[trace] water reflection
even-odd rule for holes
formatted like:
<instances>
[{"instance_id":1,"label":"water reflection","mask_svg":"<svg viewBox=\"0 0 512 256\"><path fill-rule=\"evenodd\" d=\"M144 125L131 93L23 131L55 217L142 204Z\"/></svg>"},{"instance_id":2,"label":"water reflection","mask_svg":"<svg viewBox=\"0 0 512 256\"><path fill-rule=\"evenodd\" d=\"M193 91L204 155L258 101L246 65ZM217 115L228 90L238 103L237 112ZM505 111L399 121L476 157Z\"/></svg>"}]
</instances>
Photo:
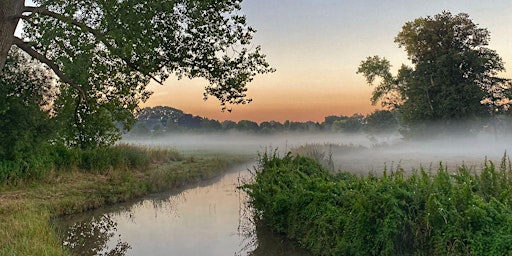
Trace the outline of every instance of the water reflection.
<instances>
[{"instance_id":1,"label":"water reflection","mask_svg":"<svg viewBox=\"0 0 512 256\"><path fill-rule=\"evenodd\" d=\"M134 203L103 208L93 212L65 217L55 221L56 228L63 234L64 240L63 244L78 255L235 255L239 256L246 255L260 256L265 255L308 255L281 237L273 233L263 226L253 224L251 212L246 207L246 195L236 188L249 176L248 165L239 168L244 171L231 172L221 178L207 182L179 191L154 195Z\"/></svg>"},{"instance_id":2,"label":"water reflection","mask_svg":"<svg viewBox=\"0 0 512 256\"><path fill-rule=\"evenodd\" d=\"M99 217L100 218L93 217L88 221L78 222L71 226L67 230L63 245L69 249L73 254L86 256L91 255L119 256L126 255L126 252L132 247L127 243L120 240L120 234L114 247L115 248L109 248L108 243L115 239L117 223L113 221L110 214L106 214Z\"/></svg>"}]
</instances>

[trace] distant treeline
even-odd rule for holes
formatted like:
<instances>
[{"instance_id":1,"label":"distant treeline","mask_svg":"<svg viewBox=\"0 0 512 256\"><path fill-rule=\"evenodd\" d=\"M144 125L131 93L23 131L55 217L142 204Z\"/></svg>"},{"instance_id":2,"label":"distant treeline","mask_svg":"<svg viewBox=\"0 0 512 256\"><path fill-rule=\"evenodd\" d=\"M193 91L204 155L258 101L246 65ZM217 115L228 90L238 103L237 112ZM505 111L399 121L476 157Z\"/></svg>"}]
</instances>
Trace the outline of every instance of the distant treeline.
<instances>
[{"instance_id":1,"label":"distant treeline","mask_svg":"<svg viewBox=\"0 0 512 256\"><path fill-rule=\"evenodd\" d=\"M165 106L143 108L137 115L137 121L130 132L131 135L163 134L181 132L207 132L240 131L267 134L271 133L288 131L295 132L319 132L323 131L336 132L345 132L349 133L364 132L376 133L393 132L398 130L399 124L397 117L393 112L385 110L378 110L368 115L355 114L351 116L335 115L325 117L323 122L318 122L308 121L304 122L286 121L283 123L276 121L267 121L259 123L249 120L243 120L236 122L228 120L222 122L217 120L206 118L185 113L181 110Z\"/></svg>"}]
</instances>

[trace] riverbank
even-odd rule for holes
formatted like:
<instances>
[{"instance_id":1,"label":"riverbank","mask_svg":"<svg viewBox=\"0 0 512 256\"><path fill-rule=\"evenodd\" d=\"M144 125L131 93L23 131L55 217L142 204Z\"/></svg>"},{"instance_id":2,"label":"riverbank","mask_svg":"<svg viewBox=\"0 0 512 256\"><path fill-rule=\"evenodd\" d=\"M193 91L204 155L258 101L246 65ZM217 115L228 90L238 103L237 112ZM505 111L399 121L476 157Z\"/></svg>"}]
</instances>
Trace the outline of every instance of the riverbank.
<instances>
[{"instance_id":1,"label":"riverbank","mask_svg":"<svg viewBox=\"0 0 512 256\"><path fill-rule=\"evenodd\" d=\"M346 172L332 173L310 158L290 155L282 156L263 154L260 160L261 169L255 172L254 182L241 187L249 194L249 203L254 209L256 221L262 221L270 226L272 230L285 235L316 255L510 255L512 248L512 165L506 154L498 165L488 160L480 171L463 166L451 171L441 164L437 170L420 169L406 175L401 168L378 176L373 175L361 176Z\"/></svg>"},{"instance_id":2,"label":"riverbank","mask_svg":"<svg viewBox=\"0 0 512 256\"><path fill-rule=\"evenodd\" d=\"M250 157L242 156L205 154L197 157L190 155L181 155L176 152L159 150L159 157L152 157L145 167L130 168L108 165L101 169L87 170L72 167L65 171L53 171L41 179L21 182L15 186L5 185L0 186L0 255L70 255L61 245L60 237L56 234L50 224L51 218L63 215L77 213L107 205L130 200L150 193L163 191L199 181L213 178L222 174L232 165L245 161ZM147 149L142 149L139 154L155 154Z\"/></svg>"}]
</instances>

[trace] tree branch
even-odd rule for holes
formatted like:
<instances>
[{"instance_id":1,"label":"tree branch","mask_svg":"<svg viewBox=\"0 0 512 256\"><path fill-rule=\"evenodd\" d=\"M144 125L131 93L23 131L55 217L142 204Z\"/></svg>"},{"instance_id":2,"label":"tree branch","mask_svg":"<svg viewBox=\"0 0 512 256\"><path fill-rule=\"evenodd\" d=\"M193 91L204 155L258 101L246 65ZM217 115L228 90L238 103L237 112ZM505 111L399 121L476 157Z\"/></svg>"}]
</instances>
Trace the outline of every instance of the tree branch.
<instances>
[{"instance_id":1,"label":"tree branch","mask_svg":"<svg viewBox=\"0 0 512 256\"><path fill-rule=\"evenodd\" d=\"M36 59L50 67L53 71L63 82L68 84L79 92L80 97L85 100L86 98L86 94L82 87L78 85L65 75L56 64L47 58L43 55L33 49L26 43L19 38L14 36L13 43L32 57Z\"/></svg>"},{"instance_id":2,"label":"tree branch","mask_svg":"<svg viewBox=\"0 0 512 256\"><path fill-rule=\"evenodd\" d=\"M26 16L22 16L22 18L28 20L30 16L36 13L43 15L45 15L75 26L78 27L84 31L90 33L95 36L97 40L105 44L110 51L114 52L115 47L111 43L107 41L107 36L99 30L92 28L86 24L78 21L65 15L50 11L48 9L40 7L30 7L28 6L23 9L23 12L30 12L33 14ZM152 75L148 73L142 72L140 68L134 63L130 61L127 57L117 53L114 55L116 55L126 63L130 68L143 74L148 76L159 84L163 84L163 81L158 79Z\"/></svg>"},{"instance_id":3,"label":"tree branch","mask_svg":"<svg viewBox=\"0 0 512 256\"><path fill-rule=\"evenodd\" d=\"M29 12L33 13L31 15L36 14L34 13L40 14L51 17L69 24L71 24L80 28L85 31L89 32L102 41L106 37L104 34L97 30L90 27L86 24L78 21L74 19L59 13L53 12L45 8L41 7L34 7L26 6L23 10L23 12ZM30 17L30 14L29 16L23 16L24 20Z\"/></svg>"}]
</instances>

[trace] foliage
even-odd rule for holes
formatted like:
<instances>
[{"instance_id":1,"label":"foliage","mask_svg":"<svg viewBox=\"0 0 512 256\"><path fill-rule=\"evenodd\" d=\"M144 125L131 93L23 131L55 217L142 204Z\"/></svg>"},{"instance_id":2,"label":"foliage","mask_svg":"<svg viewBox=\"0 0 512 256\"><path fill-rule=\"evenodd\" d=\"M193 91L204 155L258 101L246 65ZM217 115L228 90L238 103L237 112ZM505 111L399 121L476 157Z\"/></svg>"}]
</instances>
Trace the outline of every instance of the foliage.
<instances>
[{"instance_id":1,"label":"foliage","mask_svg":"<svg viewBox=\"0 0 512 256\"><path fill-rule=\"evenodd\" d=\"M454 173L450 173L441 165L435 174L421 169L409 175L405 175L400 169L379 177L371 175L360 177L345 172L332 174L310 159L300 156L293 156L289 154L282 158L265 153L260 159L260 168L255 171L254 181L241 187L250 195L250 204L255 210L256 217L268 224L277 232L281 232L296 240L315 255L509 255L512 251L512 210L511 206L512 168L506 154L500 166L496 166L491 162L487 162L484 168L478 173L473 173L463 165Z\"/></svg>"},{"instance_id":2,"label":"foliage","mask_svg":"<svg viewBox=\"0 0 512 256\"><path fill-rule=\"evenodd\" d=\"M0 70L2 70L11 46L16 46L47 67L59 79L46 85L38 84L38 89L42 89L51 84L58 93L53 95L52 113L60 130L58 137L64 144L84 149L111 145L120 138L121 132L130 128L134 121L133 114L137 111L139 103L145 101L151 94L146 87L152 79L160 83L170 76L206 79L208 83L205 87L204 98L212 96L218 99L224 111L227 104L245 104L251 101L246 95L247 85L255 75L274 71L266 61L259 47L250 45L255 30L247 25L246 18L238 13L241 8L241 1L195 1L189 0L169 1L165 0L145 2L135 1L120 1L34 0L35 6L24 6L25 1L0 1L0 8L5 11L0 16ZM24 30L21 39L14 35L14 29L20 18L24 23Z\"/></svg>"},{"instance_id":3,"label":"foliage","mask_svg":"<svg viewBox=\"0 0 512 256\"><path fill-rule=\"evenodd\" d=\"M241 7L241 1L154 1L143 4L137 1L53 1L40 0L34 1L41 7L34 9L31 15L22 17L27 21L26 38L38 49L53 57L52 60L76 83L84 87L89 97L106 97L110 99L129 100L124 104L131 104L147 97L145 86L151 77L160 82L172 74L190 77L203 77L212 84L205 89L205 97L210 95L218 98L223 106L227 103L247 103L245 97L246 85L256 73L263 73L271 71L257 46L251 53L247 48L255 30L247 25L245 17L236 13ZM74 72L85 68L86 72ZM240 49L232 52L232 47Z\"/></svg>"},{"instance_id":4,"label":"foliage","mask_svg":"<svg viewBox=\"0 0 512 256\"><path fill-rule=\"evenodd\" d=\"M116 146L83 150L79 149L69 148L61 144L57 144L48 147L39 155L27 158L22 161L16 161L6 160L0 161L0 184L16 184L21 182L41 179L52 170L61 171L79 170L84 172L101 173L105 173L113 169L122 170L137 170L149 168L150 164L182 160L184 158L177 152L170 149L153 149L120 144Z\"/></svg>"},{"instance_id":5,"label":"foliage","mask_svg":"<svg viewBox=\"0 0 512 256\"><path fill-rule=\"evenodd\" d=\"M373 84L378 77L380 82L376 87L371 99L373 105L380 101L384 107L391 109L397 109L406 125L412 125L423 122L438 122L446 125L453 121L470 120L508 111L511 85L511 80L497 77L498 72L504 71L504 63L497 53L487 47L491 33L486 29L480 28L464 13L453 15L446 11L431 17L419 18L405 24L395 40L400 47L404 47L413 65L412 67L402 65L396 76L391 75L389 61L378 56L369 57L360 64L357 73L361 73L365 77L368 84Z\"/></svg>"},{"instance_id":6,"label":"foliage","mask_svg":"<svg viewBox=\"0 0 512 256\"><path fill-rule=\"evenodd\" d=\"M332 125L334 130L340 130L346 132L353 133L358 132L362 130L365 124L365 118L363 115L359 114L354 114L353 116L340 120L335 121Z\"/></svg>"},{"instance_id":7,"label":"foliage","mask_svg":"<svg viewBox=\"0 0 512 256\"><path fill-rule=\"evenodd\" d=\"M47 96L51 90L51 79L47 71L39 65L35 64L25 55L17 51L13 51L4 68L0 73L0 121L0 159L13 160L18 160L35 153L47 141L44 141L52 136L52 128L49 122L49 111L42 109L48 107Z\"/></svg>"},{"instance_id":8,"label":"foliage","mask_svg":"<svg viewBox=\"0 0 512 256\"><path fill-rule=\"evenodd\" d=\"M31 60L21 52L13 50L6 63L5 67L0 73L0 181L18 176L29 177L39 177L49 169L49 164L46 160L49 154L49 141L54 135L54 127L48 108L51 103L50 95L52 94L51 77L46 69Z\"/></svg>"},{"instance_id":9,"label":"foliage","mask_svg":"<svg viewBox=\"0 0 512 256\"><path fill-rule=\"evenodd\" d=\"M256 131L259 129L259 125L256 122L248 120L240 120L237 124L237 128L238 126L241 130L250 131Z\"/></svg>"},{"instance_id":10,"label":"foliage","mask_svg":"<svg viewBox=\"0 0 512 256\"><path fill-rule=\"evenodd\" d=\"M366 124L365 128L367 132L374 133L383 133L396 131L399 125L395 112L386 110L377 110L367 116L365 120Z\"/></svg>"},{"instance_id":11,"label":"foliage","mask_svg":"<svg viewBox=\"0 0 512 256\"><path fill-rule=\"evenodd\" d=\"M288 120L283 123L276 121L264 121L259 124L250 120L241 120L238 122L227 120L220 122L218 120L210 119L185 113L181 110L170 107L161 106L143 108L138 112L134 128L128 134L128 136L137 136L155 134L159 135L168 133L191 132L218 132L235 131L266 134L270 134L282 132L341 132L354 133L358 132L379 133L392 133L398 130L399 127L395 112L382 110L378 110L368 115L355 114L351 116L331 116L325 117L325 121L321 123L312 121L298 122Z\"/></svg>"}]
</instances>

